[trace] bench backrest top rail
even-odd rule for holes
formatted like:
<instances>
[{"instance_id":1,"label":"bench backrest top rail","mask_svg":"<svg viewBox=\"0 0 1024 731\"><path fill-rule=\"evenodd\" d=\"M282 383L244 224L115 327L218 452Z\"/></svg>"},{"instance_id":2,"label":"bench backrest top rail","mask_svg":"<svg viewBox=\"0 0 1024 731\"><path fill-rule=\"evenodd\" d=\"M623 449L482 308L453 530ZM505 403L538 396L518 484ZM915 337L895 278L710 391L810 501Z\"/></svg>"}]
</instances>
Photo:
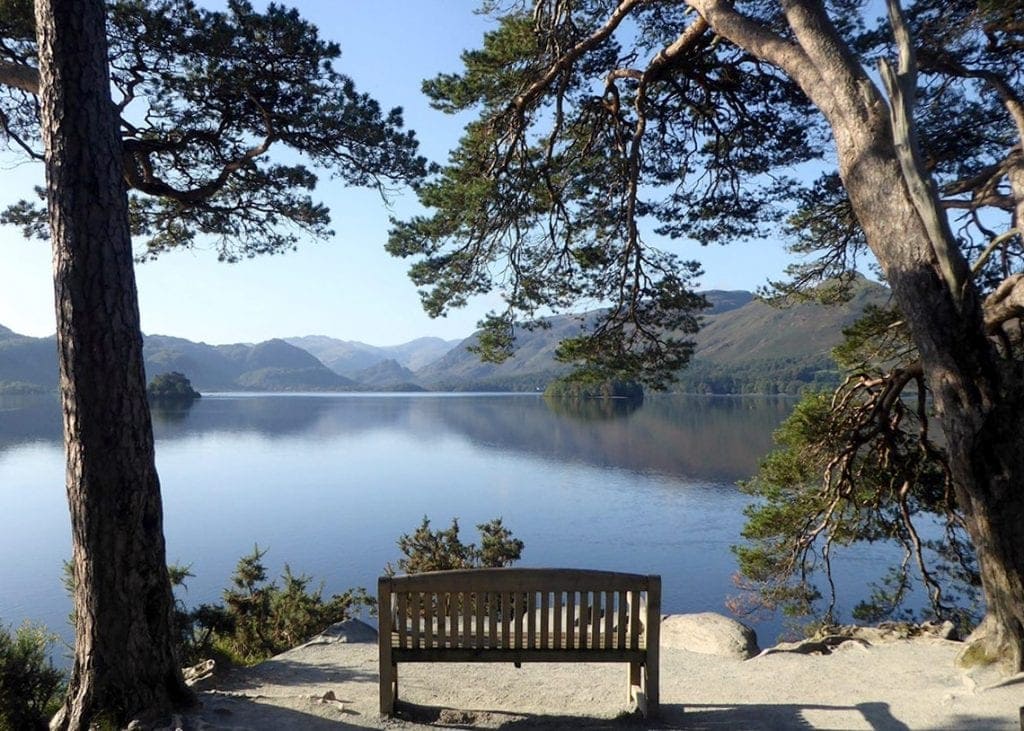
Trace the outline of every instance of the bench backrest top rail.
<instances>
[{"instance_id":1,"label":"bench backrest top rail","mask_svg":"<svg viewBox=\"0 0 1024 731\"><path fill-rule=\"evenodd\" d=\"M581 569L515 568L487 568L429 572L420 574L385 577L380 577L379 584L393 592L482 592L505 591L593 591L660 590L660 576Z\"/></svg>"}]
</instances>

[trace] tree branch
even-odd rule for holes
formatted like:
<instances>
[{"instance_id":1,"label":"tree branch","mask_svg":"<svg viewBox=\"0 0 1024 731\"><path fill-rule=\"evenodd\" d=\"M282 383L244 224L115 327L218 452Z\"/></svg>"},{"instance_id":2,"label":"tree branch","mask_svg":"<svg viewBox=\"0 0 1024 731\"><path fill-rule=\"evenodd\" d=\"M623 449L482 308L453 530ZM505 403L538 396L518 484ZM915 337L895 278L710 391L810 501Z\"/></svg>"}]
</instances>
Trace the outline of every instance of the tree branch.
<instances>
[{"instance_id":1,"label":"tree branch","mask_svg":"<svg viewBox=\"0 0 1024 731\"><path fill-rule=\"evenodd\" d=\"M823 78L804 49L797 44L773 32L762 24L740 13L726 0L686 0L688 5L696 9L716 33L757 57L781 69L796 82L811 99L823 110L831 110L835 106L831 92L823 82Z\"/></svg>"},{"instance_id":2,"label":"tree branch","mask_svg":"<svg viewBox=\"0 0 1024 731\"><path fill-rule=\"evenodd\" d=\"M879 63L880 73L890 100L892 134L903 177L919 217L926 230L941 273L959 309L963 297L964 277L954 263L960 260L946 217L940 207L930 178L925 175L912 114L916 85L917 64L909 31L898 0L887 0L890 21L899 53L898 67L896 72L884 58Z\"/></svg>"},{"instance_id":3,"label":"tree branch","mask_svg":"<svg viewBox=\"0 0 1024 731\"><path fill-rule=\"evenodd\" d=\"M16 88L36 96L39 94L39 73L37 69L21 64L0 60L0 84Z\"/></svg>"},{"instance_id":4,"label":"tree branch","mask_svg":"<svg viewBox=\"0 0 1024 731\"><path fill-rule=\"evenodd\" d=\"M512 100L509 106L520 114L530 104L545 91L555 78L568 69L583 55L609 38L616 29L635 7L641 4L646 0L625 0L618 5L604 25L592 34L559 56L543 75Z\"/></svg>"}]
</instances>

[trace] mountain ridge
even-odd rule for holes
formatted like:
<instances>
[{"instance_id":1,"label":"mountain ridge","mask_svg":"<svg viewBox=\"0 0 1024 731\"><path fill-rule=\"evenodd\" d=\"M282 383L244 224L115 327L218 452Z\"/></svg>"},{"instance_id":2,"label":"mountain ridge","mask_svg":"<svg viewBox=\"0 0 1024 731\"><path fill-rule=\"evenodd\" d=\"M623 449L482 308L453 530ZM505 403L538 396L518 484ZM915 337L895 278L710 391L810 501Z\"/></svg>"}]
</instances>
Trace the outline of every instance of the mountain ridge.
<instances>
[{"instance_id":1,"label":"mountain ridge","mask_svg":"<svg viewBox=\"0 0 1024 731\"><path fill-rule=\"evenodd\" d=\"M553 358L559 340L581 334L601 312L549 317L543 327L519 331L514 356L500 364L484 363L468 349L478 342L479 332L459 341L426 337L393 346L379 346L316 335L272 339L254 344L242 343L214 345L158 334L144 337L144 357L148 378L169 371L183 372L200 391L355 391L359 390L526 391L542 390L550 381L572 370ZM861 279L849 304L832 308L807 301L784 308L773 307L745 290L712 290L704 293L712 306L702 315L703 329L695 336L696 350L690 367L682 371L673 390L709 393L797 393L807 387L833 385L839 376L829 353L840 342L842 329L850 325L867 304L884 302L889 293L883 286ZM17 334L0 324L0 392L56 389L56 338L33 338Z\"/></svg>"}]
</instances>

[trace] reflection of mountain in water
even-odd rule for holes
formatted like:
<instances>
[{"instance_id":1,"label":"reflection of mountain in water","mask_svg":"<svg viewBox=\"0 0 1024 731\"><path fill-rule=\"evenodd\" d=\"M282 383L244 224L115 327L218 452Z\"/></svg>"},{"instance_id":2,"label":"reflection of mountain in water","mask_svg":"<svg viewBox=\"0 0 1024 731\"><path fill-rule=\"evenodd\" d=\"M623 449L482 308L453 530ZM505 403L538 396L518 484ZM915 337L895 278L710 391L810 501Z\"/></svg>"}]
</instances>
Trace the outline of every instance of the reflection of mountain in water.
<instances>
[{"instance_id":1,"label":"reflection of mountain in water","mask_svg":"<svg viewBox=\"0 0 1024 731\"><path fill-rule=\"evenodd\" d=\"M550 397L545 394L544 401L546 405L553 413L587 421L591 421L622 418L627 417L641 407L643 403L643 399L627 398L572 398Z\"/></svg>"},{"instance_id":2,"label":"reflection of mountain in water","mask_svg":"<svg viewBox=\"0 0 1024 731\"><path fill-rule=\"evenodd\" d=\"M484 448L522 452L556 460L569 460L598 466L731 483L754 473L759 459L771 448L771 432L790 410L793 402L785 399L681 396L649 397L641 407L618 418L581 418L581 413L552 412L538 396L422 396L332 397L280 396L205 397L186 409L154 410L154 427L158 441L172 441L209 433L254 433L268 439L297 438L324 441L384 429L427 441L452 433ZM35 440L59 443L61 436L59 405L54 397L4 397L0 399L0 450Z\"/></svg>"}]
</instances>

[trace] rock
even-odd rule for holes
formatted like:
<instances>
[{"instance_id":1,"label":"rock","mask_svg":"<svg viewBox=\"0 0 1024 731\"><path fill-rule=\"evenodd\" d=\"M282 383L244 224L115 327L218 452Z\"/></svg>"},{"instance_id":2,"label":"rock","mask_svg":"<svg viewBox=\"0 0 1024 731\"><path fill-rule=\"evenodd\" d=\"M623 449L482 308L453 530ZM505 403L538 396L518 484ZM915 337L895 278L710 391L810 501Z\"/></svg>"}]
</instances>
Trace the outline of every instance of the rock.
<instances>
[{"instance_id":1,"label":"rock","mask_svg":"<svg viewBox=\"0 0 1024 731\"><path fill-rule=\"evenodd\" d=\"M302 646L320 644L343 643L377 643L377 631L371 626L357 619L350 619L332 625Z\"/></svg>"},{"instance_id":2,"label":"rock","mask_svg":"<svg viewBox=\"0 0 1024 731\"><path fill-rule=\"evenodd\" d=\"M211 678L215 672L216 664L213 659L208 659L200 662L195 665L188 667L182 669L183 674L186 684L190 686L194 686L204 680Z\"/></svg>"},{"instance_id":3,"label":"rock","mask_svg":"<svg viewBox=\"0 0 1024 731\"><path fill-rule=\"evenodd\" d=\"M759 649L756 634L753 629L742 623L716 613L706 612L705 613L670 615L663 618L661 625L661 646L693 652L742 659L747 659L759 654Z\"/></svg>"}]
</instances>

